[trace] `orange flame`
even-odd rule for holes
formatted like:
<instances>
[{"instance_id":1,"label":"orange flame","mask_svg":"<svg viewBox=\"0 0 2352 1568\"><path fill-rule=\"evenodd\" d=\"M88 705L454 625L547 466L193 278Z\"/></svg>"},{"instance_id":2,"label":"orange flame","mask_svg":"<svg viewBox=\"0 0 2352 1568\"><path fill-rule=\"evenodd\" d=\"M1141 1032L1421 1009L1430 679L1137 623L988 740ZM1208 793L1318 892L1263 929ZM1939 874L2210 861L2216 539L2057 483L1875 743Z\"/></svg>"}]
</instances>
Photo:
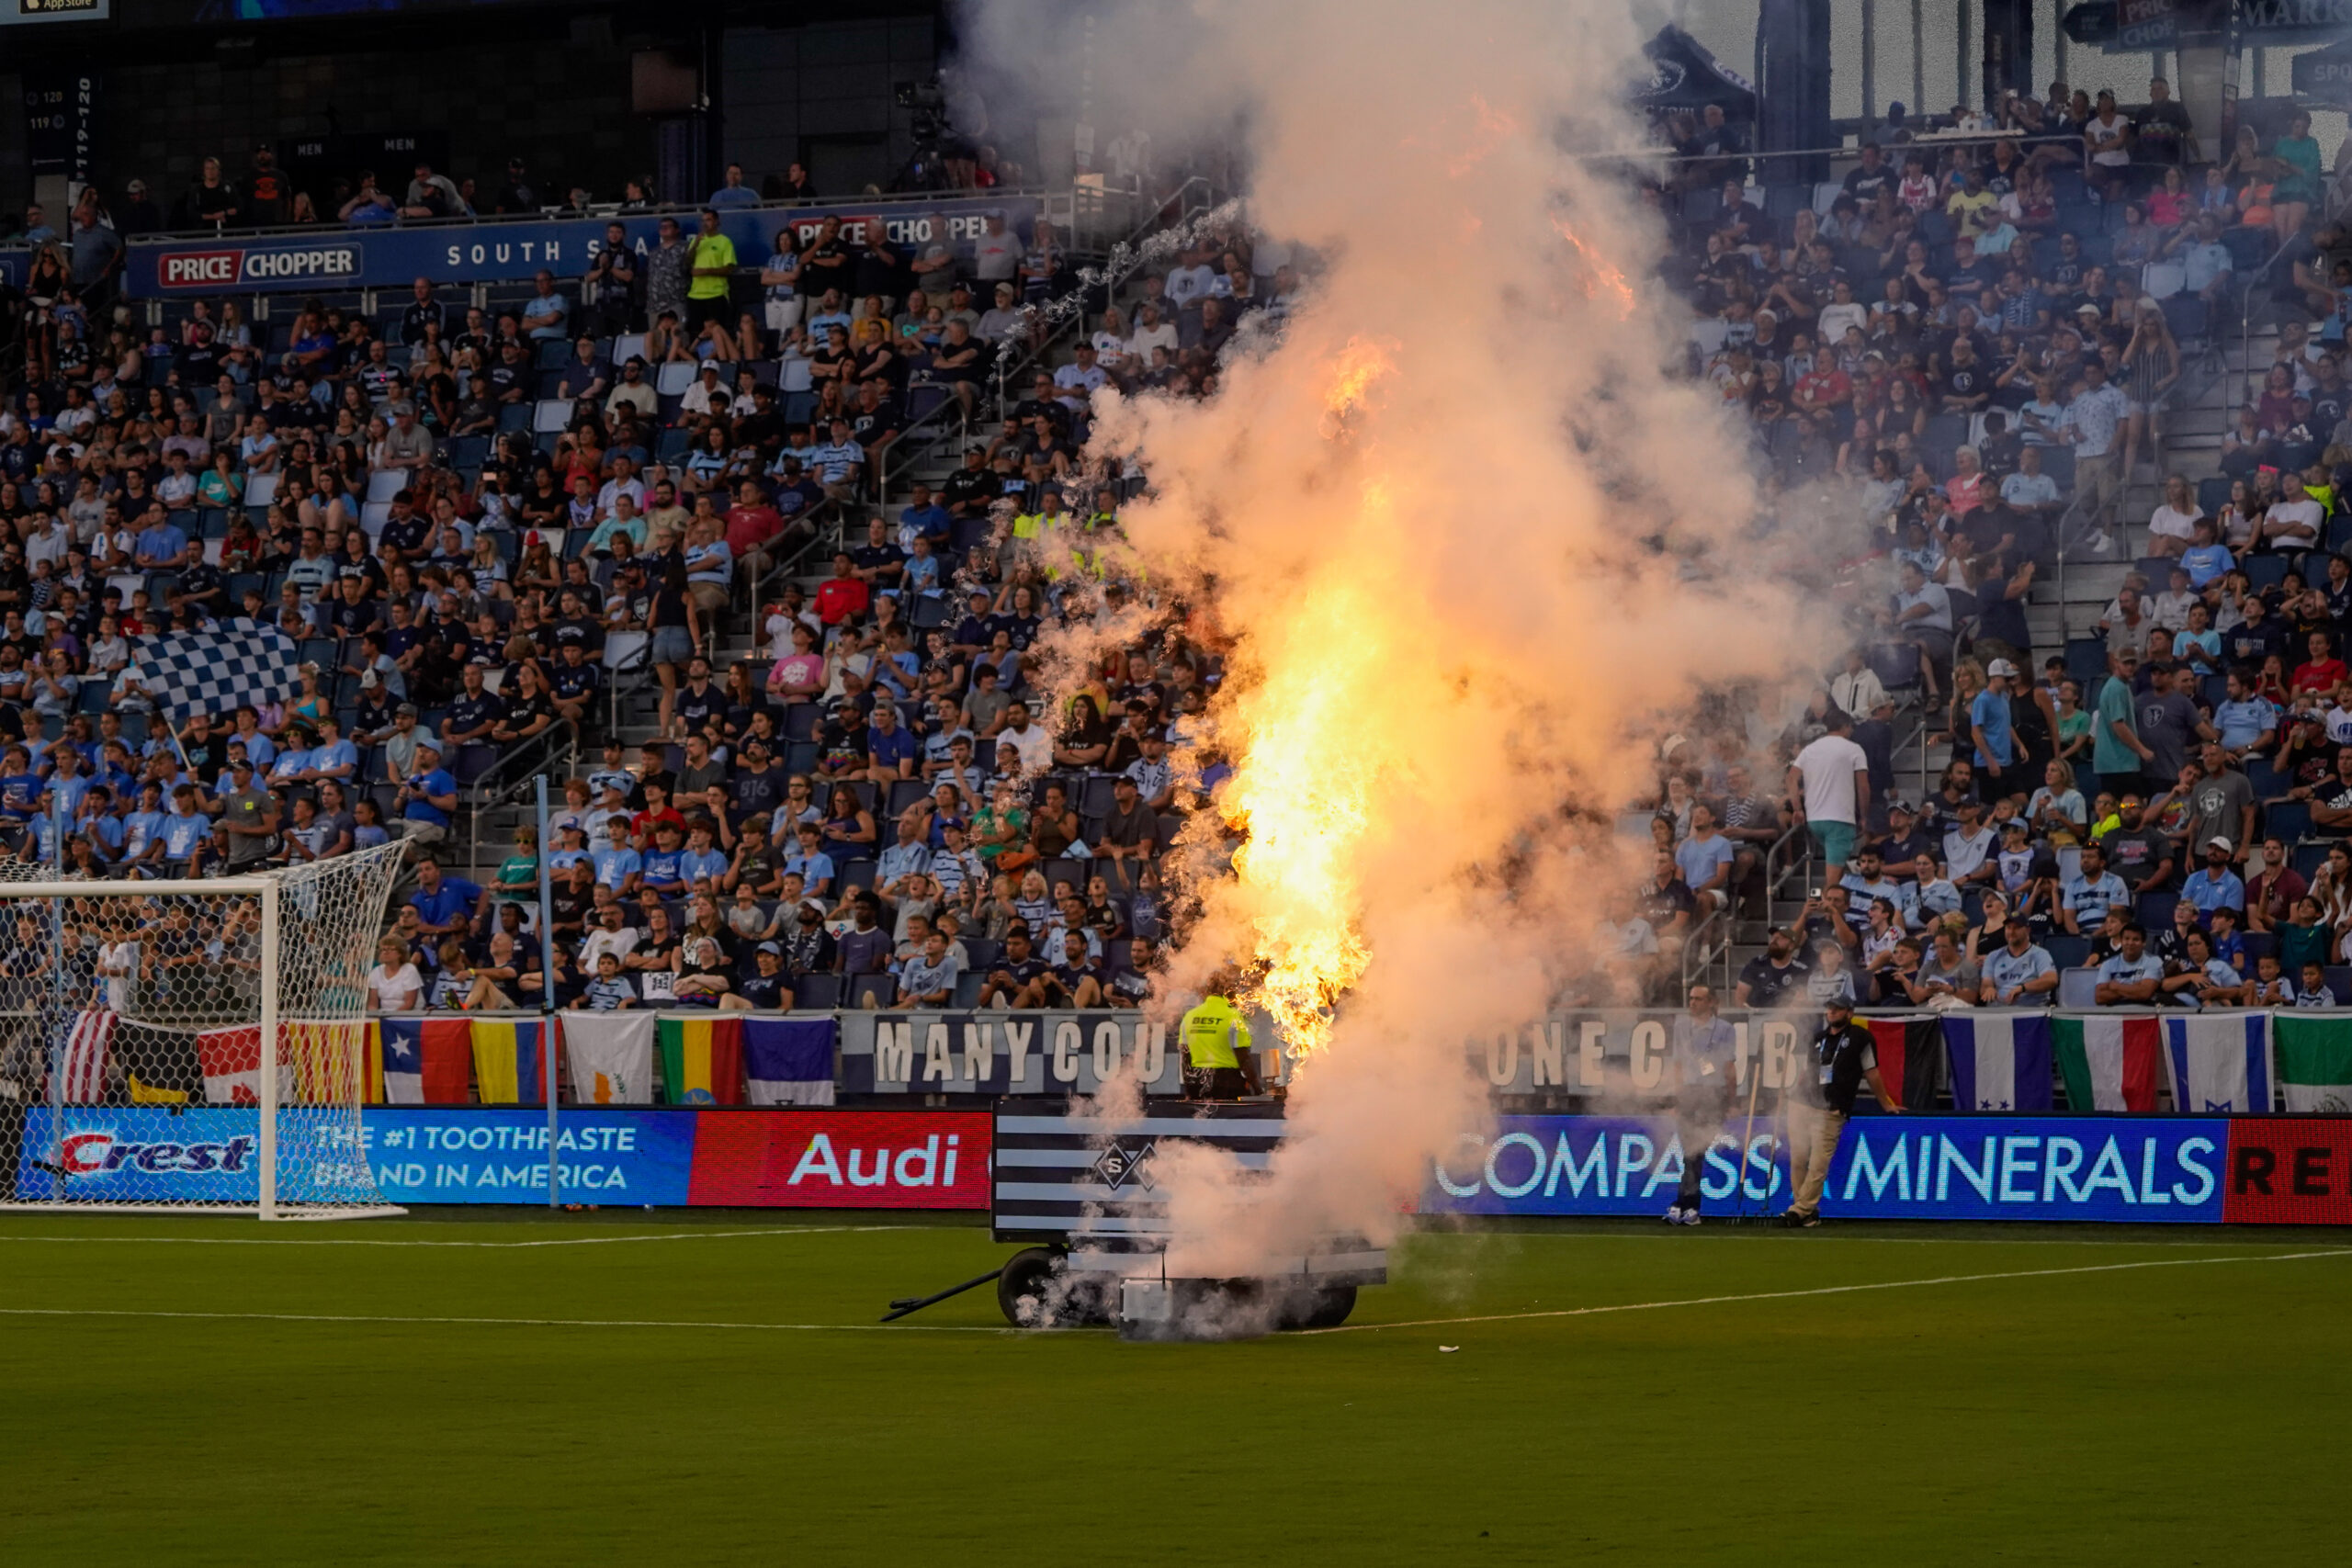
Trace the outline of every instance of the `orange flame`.
<instances>
[{"instance_id":1,"label":"orange flame","mask_svg":"<svg viewBox=\"0 0 2352 1568\"><path fill-rule=\"evenodd\" d=\"M1635 294L1622 271L1610 264L1578 238L1564 220L1555 216L1551 220L1555 229L1578 254L1589 269L1583 287L1588 297L1596 297L1605 288L1616 299L1621 318L1631 319L1636 306Z\"/></svg>"}]
</instances>

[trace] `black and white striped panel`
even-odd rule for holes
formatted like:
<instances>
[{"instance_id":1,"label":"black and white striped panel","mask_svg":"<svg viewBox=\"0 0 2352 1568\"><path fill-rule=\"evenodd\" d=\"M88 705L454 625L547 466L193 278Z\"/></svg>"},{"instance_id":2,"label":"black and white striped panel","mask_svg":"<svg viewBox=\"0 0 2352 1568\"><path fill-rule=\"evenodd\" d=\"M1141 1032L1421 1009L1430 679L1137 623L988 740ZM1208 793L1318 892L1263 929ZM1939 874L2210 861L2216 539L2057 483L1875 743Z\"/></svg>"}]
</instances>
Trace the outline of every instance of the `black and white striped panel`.
<instances>
[{"instance_id":1,"label":"black and white striped panel","mask_svg":"<svg viewBox=\"0 0 2352 1568\"><path fill-rule=\"evenodd\" d=\"M1067 1102L1007 1100L999 1105L994 1122L992 1220L994 1234L1000 1241L1079 1241L1111 1250L1155 1250L1167 1232L1166 1205L1151 1175L1160 1146L1174 1141L1203 1144L1227 1151L1246 1169L1263 1169L1286 1129L1280 1106L1198 1105L1181 1101L1148 1102L1140 1120L1062 1115Z\"/></svg>"}]
</instances>

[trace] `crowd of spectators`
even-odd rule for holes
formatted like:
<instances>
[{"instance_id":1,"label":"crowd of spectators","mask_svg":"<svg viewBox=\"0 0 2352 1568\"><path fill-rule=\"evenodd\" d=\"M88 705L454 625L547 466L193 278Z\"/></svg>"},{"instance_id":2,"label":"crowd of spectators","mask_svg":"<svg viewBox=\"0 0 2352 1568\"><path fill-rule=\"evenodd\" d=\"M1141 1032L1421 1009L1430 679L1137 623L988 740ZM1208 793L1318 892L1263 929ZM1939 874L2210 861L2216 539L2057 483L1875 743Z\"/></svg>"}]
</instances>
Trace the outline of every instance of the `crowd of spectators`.
<instances>
[{"instance_id":1,"label":"crowd of spectators","mask_svg":"<svg viewBox=\"0 0 2352 1568\"><path fill-rule=\"evenodd\" d=\"M1635 996L1671 990L1682 950L1718 908L1766 922L1765 854L1792 827L1810 828L1819 883L1738 979L1742 1005L1841 995L1883 1006L2042 1005L2233 1005L2333 1006L2352 998L2352 693L2341 652L2352 629L2352 570L2338 514L2352 467L2343 346L2352 271L2307 115L2294 114L2270 140L2244 128L2221 164L2196 163L2188 118L2159 79L2138 109L2063 89L1943 127L1984 134L1927 142L1898 107L1836 186L1783 189L1720 118L1666 129L1681 156L1657 192L1683 240L1675 270L1699 311L1693 365L1752 425L1784 511L1864 502L1826 597L1844 609L1850 649L1780 741L1789 777L1757 785L1737 737L1679 748L1663 760L1654 877L1612 916L1612 965ZM2162 463L2157 414L2211 324L2243 303L2280 331L2212 479L2170 478L2145 525L2119 510L2140 461ZM2092 636L2036 647L2025 603L2062 541L2072 554L2132 563ZM1892 756L1905 713L1955 758L1924 801L1898 792Z\"/></svg>"}]
</instances>

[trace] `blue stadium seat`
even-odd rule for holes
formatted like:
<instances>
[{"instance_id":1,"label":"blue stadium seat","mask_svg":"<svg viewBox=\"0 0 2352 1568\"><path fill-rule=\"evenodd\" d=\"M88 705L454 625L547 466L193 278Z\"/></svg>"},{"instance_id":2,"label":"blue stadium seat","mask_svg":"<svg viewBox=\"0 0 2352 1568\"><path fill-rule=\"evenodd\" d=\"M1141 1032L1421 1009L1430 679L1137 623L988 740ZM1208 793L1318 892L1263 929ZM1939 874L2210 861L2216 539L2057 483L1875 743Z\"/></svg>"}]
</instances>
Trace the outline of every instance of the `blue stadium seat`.
<instances>
[{"instance_id":1,"label":"blue stadium seat","mask_svg":"<svg viewBox=\"0 0 2352 1568\"><path fill-rule=\"evenodd\" d=\"M888 1007L896 998L895 983L888 974L862 974L849 976L844 992L837 1005L854 1009Z\"/></svg>"},{"instance_id":2,"label":"blue stadium seat","mask_svg":"<svg viewBox=\"0 0 2352 1568\"><path fill-rule=\"evenodd\" d=\"M2290 570L2290 563L2285 557L2272 554L2248 553L2239 558L2239 565L2246 573L2250 585L2257 590L2275 587L2280 583Z\"/></svg>"},{"instance_id":3,"label":"blue stadium seat","mask_svg":"<svg viewBox=\"0 0 2352 1568\"><path fill-rule=\"evenodd\" d=\"M2136 903L2136 911L2141 923L2152 932L2171 926L2174 908L2179 901L2179 894L2165 892L2151 892L2139 895Z\"/></svg>"},{"instance_id":4,"label":"blue stadium seat","mask_svg":"<svg viewBox=\"0 0 2352 1568\"><path fill-rule=\"evenodd\" d=\"M2107 646L2103 638L2093 637L2070 638L2064 646L2065 675L2079 682L2086 682L2106 674Z\"/></svg>"},{"instance_id":5,"label":"blue stadium seat","mask_svg":"<svg viewBox=\"0 0 2352 1568\"><path fill-rule=\"evenodd\" d=\"M958 1010L972 1010L979 1007L983 989L988 982L986 973L974 970L958 976L951 1004ZM966 942L967 951L972 944Z\"/></svg>"},{"instance_id":6,"label":"blue stadium seat","mask_svg":"<svg viewBox=\"0 0 2352 1568\"><path fill-rule=\"evenodd\" d=\"M2087 961L2090 950L2090 939L2081 936L2054 932L2041 941L2041 944L2055 964L2062 970L2078 967Z\"/></svg>"},{"instance_id":7,"label":"blue stadium seat","mask_svg":"<svg viewBox=\"0 0 2352 1568\"><path fill-rule=\"evenodd\" d=\"M842 987L839 976L824 973L811 972L797 978L793 985L796 1010L831 1010L839 1004Z\"/></svg>"},{"instance_id":8,"label":"blue stadium seat","mask_svg":"<svg viewBox=\"0 0 2352 1568\"><path fill-rule=\"evenodd\" d=\"M2217 515L2221 508L2229 502L2232 481L2227 475L2215 475L2200 479L2198 484L2197 498L2200 509L2210 515Z\"/></svg>"},{"instance_id":9,"label":"blue stadium seat","mask_svg":"<svg viewBox=\"0 0 2352 1568\"><path fill-rule=\"evenodd\" d=\"M2290 846L2312 836L2313 821L2308 802L2290 800L2270 800L2260 806L2261 829L2266 836L2278 837Z\"/></svg>"},{"instance_id":10,"label":"blue stadium seat","mask_svg":"<svg viewBox=\"0 0 2352 1568\"><path fill-rule=\"evenodd\" d=\"M2186 343L2202 340L2208 332L2209 313L2205 301L2198 296L2184 293L2172 295L2161 300L2160 307L2169 328L2177 339Z\"/></svg>"},{"instance_id":11,"label":"blue stadium seat","mask_svg":"<svg viewBox=\"0 0 2352 1568\"><path fill-rule=\"evenodd\" d=\"M2075 487L2075 456L2071 445L2040 447L2043 469L2064 493L2071 494Z\"/></svg>"},{"instance_id":12,"label":"blue stadium seat","mask_svg":"<svg viewBox=\"0 0 2352 1568\"><path fill-rule=\"evenodd\" d=\"M2094 1007L2098 980L2097 970L2076 967L2061 969L2058 1006L2070 1010L2083 1010Z\"/></svg>"}]
</instances>

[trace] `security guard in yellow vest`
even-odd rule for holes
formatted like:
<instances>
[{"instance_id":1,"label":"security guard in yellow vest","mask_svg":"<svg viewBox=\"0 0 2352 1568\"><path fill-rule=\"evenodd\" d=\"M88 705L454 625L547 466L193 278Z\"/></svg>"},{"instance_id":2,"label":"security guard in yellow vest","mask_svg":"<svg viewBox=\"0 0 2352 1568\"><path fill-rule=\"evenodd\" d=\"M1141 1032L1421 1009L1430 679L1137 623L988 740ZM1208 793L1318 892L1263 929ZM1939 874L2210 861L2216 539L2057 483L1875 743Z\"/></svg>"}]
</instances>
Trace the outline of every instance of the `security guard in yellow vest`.
<instances>
[{"instance_id":1,"label":"security guard in yellow vest","mask_svg":"<svg viewBox=\"0 0 2352 1568\"><path fill-rule=\"evenodd\" d=\"M1179 1034L1186 1052L1188 1097L1195 1100L1233 1100L1262 1091L1255 1066L1250 1032L1241 1013L1224 992L1232 987L1221 984L1182 1017Z\"/></svg>"}]
</instances>

